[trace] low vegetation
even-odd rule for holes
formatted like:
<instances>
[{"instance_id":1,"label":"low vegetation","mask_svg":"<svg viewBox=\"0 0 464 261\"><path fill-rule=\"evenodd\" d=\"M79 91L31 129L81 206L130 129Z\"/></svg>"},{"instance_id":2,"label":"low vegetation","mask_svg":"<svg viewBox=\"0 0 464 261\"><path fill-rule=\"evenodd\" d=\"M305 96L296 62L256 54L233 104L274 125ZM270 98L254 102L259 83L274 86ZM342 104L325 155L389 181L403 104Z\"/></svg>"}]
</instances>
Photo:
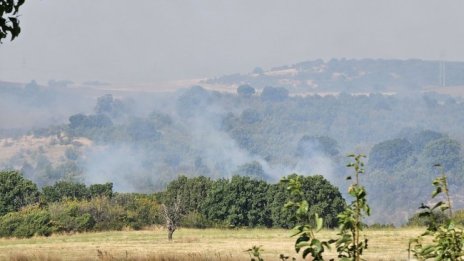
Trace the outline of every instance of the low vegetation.
<instances>
[{"instance_id":1,"label":"low vegetation","mask_svg":"<svg viewBox=\"0 0 464 261\"><path fill-rule=\"evenodd\" d=\"M277 227L288 228L296 224L297 217L292 212L282 208L287 201L295 197L286 190L286 184L282 182L272 184L248 177L235 176L230 179L222 179L214 180L204 177L189 178L182 176L170 183L165 191L153 194L121 193L113 192L112 183L89 185L63 181L39 189L34 183L26 179L18 171L0 171L0 188L2 192L0 200L0 222L0 237L30 237L34 235L49 235L53 233L68 233L130 229L138 230L149 226L167 224L170 229L170 239L178 226L198 228L217 227L229 228L240 227ZM299 176L294 174L289 177L301 179L302 193L298 197L309 202L308 209L310 213L318 213L328 221L324 227L335 227L337 214L344 209L345 203L338 189L321 176ZM31 225L31 219L38 221Z\"/></svg>"},{"instance_id":2,"label":"low vegetation","mask_svg":"<svg viewBox=\"0 0 464 261\"><path fill-rule=\"evenodd\" d=\"M26 239L0 239L0 260L112 260L169 261L173 260L186 261L235 261L250 260L248 253L244 251L254 245L262 247L261 257L266 260L278 260L281 253L290 256L294 256L294 245L295 239L290 237L289 229L266 229L262 228L248 229L203 229L181 228L176 231L173 241L169 242L166 237L167 233L166 229L159 227L152 227L138 231L121 231L66 234L55 234L48 237L34 237ZM395 229L365 229L364 233L369 239L369 250L363 254L363 258L371 261L395 261L408 260L407 247L409 238L415 237L423 232L423 228L397 228ZM335 238L338 231L323 229L316 234L322 239ZM325 251L325 258L336 258L337 254L334 249Z\"/></svg>"}]
</instances>

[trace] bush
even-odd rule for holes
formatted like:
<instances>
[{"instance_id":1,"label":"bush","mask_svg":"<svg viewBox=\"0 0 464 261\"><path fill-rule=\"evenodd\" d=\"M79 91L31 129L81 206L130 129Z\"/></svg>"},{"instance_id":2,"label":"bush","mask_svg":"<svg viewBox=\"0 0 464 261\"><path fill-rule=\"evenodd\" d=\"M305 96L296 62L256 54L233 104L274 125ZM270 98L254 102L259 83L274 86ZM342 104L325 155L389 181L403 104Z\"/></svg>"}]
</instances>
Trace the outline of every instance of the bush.
<instances>
[{"instance_id":1,"label":"bush","mask_svg":"<svg viewBox=\"0 0 464 261\"><path fill-rule=\"evenodd\" d=\"M121 230L126 224L127 214L125 210L121 205L113 204L109 198L103 197L92 198L92 199L88 201L81 201L80 204L81 211L91 215L95 221L94 230L100 231L113 230Z\"/></svg>"},{"instance_id":2,"label":"bush","mask_svg":"<svg viewBox=\"0 0 464 261\"><path fill-rule=\"evenodd\" d=\"M370 229L393 229L395 228L394 224L387 224L376 223L366 226Z\"/></svg>"},{"instance_id":3,"label":"bush","mask_svg":"<svg viewBox=\"0 0 464 261\"><path fill-rule=\"evenodd\" d=\"M7 214L0 218L0 236L5 237L19 237L17 238L31 237L35 235L42 236L49 236L52 231L50 215L48 211L42 209L35 205L32 205L25 208L18 212L11 212Z\"/></svg>"},{"instance_id":4,"label":"bush","mask_svg":"<svg viewBox=\"0 0 464 261\"><path fill-rule=\"evenodd\" d=\"M94 230L93 229L95 225L95 221L92 215L84 212L81 208L81 202L74 200L70 200L57 203L53 203L49 205L49 211L51 216L53 227L53 232L81 232Z\"/></svg>"},{"instance_id":5,"label":"bush","mask_svg":"<svg viewBox=\"0 0 464 261\"><path fill-rule=\"evenodd\" d=\"M434 211L430 217L426 216L420 216L420 212L414 215L410 218L409 219L406 225L407 226L424 226L428 227L433 226L439 227L437 226L444 224L449 221L449 217L447 215L440 211Z\"/></svg>"},{"instance_id":6,"label":"bush","mask_svg":"<svg viewBox=\"0 0 464 261\"><path fill-rule=\"evenodd\" d=\"M192 228L204 228L211 227L211 222L209 222L205 216L200 213L196 212L189 212L189 213L182 217L182 219L180 223L183 227Z\"/></svg>"},{"instance_id":7,"label":"bush","mask_svg":"<svg viewBox=\"0 0 464 261\"><path fill-rule=\"evenodd\" d=\"M21 224L23 220L19 212L10 212L0 218L0 236L3 237L12 237L15 231Z\"/></svg>"},{"instance_id":8,"label":"bush","mask_svg":"<svg viewBox=\"0 0 464 261\"><path fill-rule=\"evenodd\" d=\"M137 230L149 225L159 224L163 223L163 220L160 209L160 205L156 201L156 200L149 196L140 194L121 194L114 198L114 203L121 205L127 212L126 221L126 225L132 228Z\"/></svg>"}]
</instances>

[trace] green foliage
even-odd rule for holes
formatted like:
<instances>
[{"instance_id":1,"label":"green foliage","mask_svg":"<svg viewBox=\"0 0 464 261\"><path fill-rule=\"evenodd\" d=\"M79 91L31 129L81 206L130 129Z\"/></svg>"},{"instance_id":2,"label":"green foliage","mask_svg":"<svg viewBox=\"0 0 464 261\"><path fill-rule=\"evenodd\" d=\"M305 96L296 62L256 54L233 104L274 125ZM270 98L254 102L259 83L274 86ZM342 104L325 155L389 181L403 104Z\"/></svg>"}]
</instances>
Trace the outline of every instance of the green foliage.
<instances>
[{"instance_id":1,"label":"green foliage","mask_svg":"<svg viewBox=\"0 0 464 261\"><path fill-rule=\"evenodd\" d=\"M291 236L298 236L295 243L295 250L298 254L300 251L304 260L309 254L312 258L312 260L323 260L323 254L326 248L330 249L330 244L334 242L331 240L327 241L323 241L316 238L315 233L321 230L323 226L323 219L319 217L317 213L314 216L314 226L310 225L309 205L308 201L301 199L304 196L301 182L299 176L287 179L285 177L282 181L288 184L288 189L294 198L300 198L300 200L290 201L285 205L285 207L294 211L297 218L297 224L294 229L296 232Z\"/></svg>"},{"instance_id":2,"label":"green foliage","mask_svg":"<svg viewBox=\"0 0 464 261\"><path fill-rule=\"evenodd\" d=\"M251 261L263 261L265 260L261 257L262 247L263 246L253 246L253 247L245 251L246 252L250 255Z\"/></svg>"},{"instance_id":3,"label":"green foliage","mask_svg":"<svg viewBox=\"0 0 464 261\"><path fill-rule=\"evenodd\" d=\"M368 163L370 167L379 169L392 170L399 164L405 161L412 153L414 148L412 144L408 140L404 139L395 139L391 140L385 141L375 145L371 150L369 156L369 161Z\"/></svg>"},{"instance_id":4,"label":"green foliage","mask_svg":"<svg viewBox=\"0 0 464 261\"><path fill-rule=\"evenodd\" d=\"M167 187L163 195L163 202L167 204L173 204L178 199L182 202L183 206L183 210L186 212L200 212L202 208L203 203L207 197L207 193L209 192L213 182L210 178L202 176L191 178L184 176L179 176L178 178L170 182Z\"/></svg>"},{"instance_id":5,"label":"green foliage","mask_svg":"<svg viewBox=\"0 0 464 261\"><path fill-rule=\"evenodd\" d=\"M429 142L424 148L422 156L426 164L429 166L439 162L444 169L444 171L451 171L456 170L462 167L461 152L461 145L455 140L446 137Z\"/></svg>"},{"instance_id":6,"label":"green foliage","mask_svg":"<svg viewBox=\"0 0 464 261\"><path fill-rule=\"evenodd\" d=\"M265 181L252 179L249 177L233 176L231 180L220 179L214 182L202 206L202 212L207 218L213 222L220 223L224 220L228 226L235 227L247 226L252 227L259 225L269 227L272 225L269 215L269 209L267 206L267 193L269 186Z\"/></svg>"},{"instance_id":7,"label":"green foliage","mask_svg":"<svg viewBox=\"0 0 464 261\"><path fill-rule=\"evenodd\" d=\"M147 195L137 194L118 194L110 198L101 196L85 200L68 199L57 202L49 203L47 209L51 217L52 228L54 232L70 233L74 232L95 231L119 230L125 227L129 227L133 229L138 229L155 224L161 224L162 220L160 210L160 205L151 197Z\"/></svg>"},{"instance_id":8,"label":"green foliage","mask_svg":"<svg viewBox=\"0 0 464 261\"><path fill-rule=\"evenodd\" d=\"M113 195L113 183L97 184L93 184L88 187L84 184L80 183L65 181L60 181L51 186L46 186L42 188L42 195L43 201L48 202L55 202L63 200L71 199L78 200L83 200L98 197L106 197L111 198Z\"/></svg>"},{"instance_id":9,"label":"green foliage","mask_svg":"<svg viewBox=\"0 0 464 261\"><path fill-rule=\"evenodd\" d=\"M95 222L94 230L99 231L116 230L120 230L126 226L127 213L123 206L115 204L109 199L104 197L96 197L98 198L93 198L87 201L81 201L80 208L82 212L90 214L94 218Z\"/></svg>"},{"instance_id":10,"label":"green foliage","mask_svg":"<svg viewBox=\"0 0 464 261\"><path fill-rule=\"evenodd\" d=\"M432 227L436 227L445 224L449 221L449 217L444 213L441 211L431 211L429 215L424 215L420 213L417 213L408 219L407 226L415 226Z\"/></svg>"},{"instance_id":11,"label":"green foliage","mask_svg":"<svg viewBox=\"0 0 464 261\"><path fill-rule=\"evenodd\" d=\"M433 214L437 209L443 213L448 210L449 217L452 217L451 199L449 195L447 178L442 167L442 175L436 178L432 183L435 188L432 194L432 199L443 193L445 201L439 201L432 206L423 205L419 208L423 209L419 216L427 217L431 219L425 232L419 236L410 240L408 251L410 256L412 252L414 256L420 260L434 259L435 260L450 260L448 261L464 260L464 231L456 227L454 221L451 219L441 224L437 224L433 219ZM428 243L424 242L427 237L432 238L432 243ZM436 166L441 167L440 163L435 165Z\"/></svg>"},{"instance_id":12,"label":"green foliage","mask_svg":"<svg viewBox=\"0 0 464 261\"><path fill-rule=\"evenodd\" d=\"M25 179L18 171L8 170L0 171L0 216L5 214L9 212L16 211L25 206L33 203L38 202L39 196L39 192L36 185L29 180Z\"/></svg>"},{"instance_id":13,"label":"green foliage","mask_svg":"<svg viewBox=\"0 0 464 261\"><path fill-rule=\"evenodd\" d=\"M130 227L134 229L140 229L144 227L149 226L156 224L162 224L163 220L162 217L160 204L158 202L154 197L150 195L138 194L117 194L111 199L113 203L119 205L123 207L127 213L125 225Z\"/></svg>"},{"instance_id":14,"label":"green foliage","mask_svg":"<svg viewBox=\"0 0 464 261\"><path fill-rule=\"evenodd\" d=\"M54 232L77 232L92 231L96 223L93 217L90 213L85 213L81 207L81 202L76 200L67 200L62 202L56 202L49 204L48 208L51 218Z\"/></svg>"},{"instance_id":15,"label":"green foliage","mask_svg":"<svg viewBox=\"0 0 464 261\"><path fill-rule=\"evenodd\" d=\"M356 261L360 260L364 250L368 248L368 241L366 237L362 242L360 239L360 234L363 229L362 217L370 215L370 208L367 202L367 193L365 189L360 183L359 176L364 173L364 164L362 160L366 156L361 154L356 155L352 154L352 155L347 156L354 159L354 161L348 164L347 167L353 168L355 175L354 179L349 175L346 180L353 180L353 182L349 188L348 193L353 199L346 209L338 215L339 221L339 228L340 232L338 234L339 238L335 242L336 248L338 253L338 257L342 260L352 260Z\"/></svg>"},{"instance_id":16,"label":"green foliage","mask_svg":"<svg viewBox=\"0 0 464 261\"><path fill-rule=\"evenodd\" d=\"M111 198L113 195L113 183L109 182L108 183L102 184L94 184L90 185L88 189L91 197L106 197Z\"/></svg>"},{"instance_id":17,"label":"green foliage","mask_svg":"<svg viewBox=\"0 0 464 261\"><path fill-rule=\"evenodd\" d=\"M36 205L31 205L17 212L11 212L1 217L0 218L0 237L16 237L20 238L27 237L31 237L35 235L42 236L46 236L50 235L52 231L50 215L47 211L42 209Z\"/></svg>"},{"instance_id":18,"label":"green foliage","mask_svg":"<svg viewBox=\"0 0 464 261\"><path fill-rule=\"evenodd\" d=\"M182 217L180 223L183 227L192 228L204 228L211 227L212 225L210 221L202 214L198 212L194 211L193 212L189 212L183 216Z\"/></svg>"},{"instance_id":19,"label":"green foliage","mask_svg":"<svg viewBox=\"0 0 464 261\"><path fill-rule=\"evenodd\" d=\"M71 182L65 181L59 181L61 182L56 182L53 186L49 186L43 187L42 192L43 197L46 202L56 202L65 199L75 199L79 200L86 199L90 198L90 194L85 184Z\"/></svg>"},{"instance_id":20,"label":"green foliage","mask_svg":"<svg viewBox=\"0 0 464 261\"><path fill-rule=\"evenodd\" d=\"M375 205L383 211L373 213L371 220L387 223L393 222L397 225L408 222L396 212L408 213L412 217L415 207L421 202L417 199L427 197L430 185L427 181L435 178L433 173L429 171L431 165L435 164L441 160L448 163L442 165L444 169L447 173L449 182L455 187L461 187L464 183L463 168L460 144L455 140L451 139L445 135L431 131L421 131L405 135L403 139L397 139L382 143L387 144L397 144L397 146L382 146L383 149L392 151L384 151L383 155L394 155L399 161L395 163L389 160L373 161L371 157L375 157L374 147L370 153L369 166L369 174L366 178L366 187L370 190L376 191L376 197L370 199L371 204ZM403 155L400 150L395 150L404 146L396 143L401 140L408 140L413 147L413 151ZM415 184L405 190L403 184ZM384 211L388 211L392 215L383 215ZM389 167L388 164L394 164Z\"/></svg>"},{"instance_id":21,"label":"green foliage","mask_svg":"<svg viewBox=\"0 0 464 261\"><path fill-rule=\"evenodd\" d=\"M20 34L21 30L19 23L18 14L20 6L24 4L25 0L0 0L0 45L2 40L2 39L6 38L9 33L12 41Z\"/></svg>"},{"instance_id":22,"label":"green foliage","mask_svg":"<svg viewBox=\"0 0 464 261\"><path fill-rule=\"evenodd\" d=\"M294 211L281 207L290 201L295 201L306 200L309 205L309 215L313 217L316 213L324 219L324 225L327 227L332 228L337 226L337 216L345 207L345 202L338 188L334 186L323 177L319 175L311 176L300 176L293 174L287 177L290 179L298 179L301 184L302 195L290 193L287 183L282 181L277 184L272 184L269 189L268 196L268 206L271 212L272 223L274 227L293 228L297 223L297 218Z\"/></svg>"}]
</instances>

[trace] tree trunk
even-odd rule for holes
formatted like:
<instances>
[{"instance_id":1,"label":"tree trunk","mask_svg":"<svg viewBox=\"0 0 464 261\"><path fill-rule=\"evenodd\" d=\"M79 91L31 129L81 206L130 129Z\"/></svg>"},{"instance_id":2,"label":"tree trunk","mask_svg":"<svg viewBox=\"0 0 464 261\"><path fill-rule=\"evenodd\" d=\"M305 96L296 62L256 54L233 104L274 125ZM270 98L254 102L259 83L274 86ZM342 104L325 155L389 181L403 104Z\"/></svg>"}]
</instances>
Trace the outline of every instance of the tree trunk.
<instances>
[{"instance_id":1,"label":"tree trunk","mask_svg":"<svg viewBox=\"0 0 464 261\"><path fill-rule=\"evenodd\" d=\"M172 236L175 230L173 230L169 229L168 232L168 240L171 241L172 241Z\"/></svg>"}]
</instances>

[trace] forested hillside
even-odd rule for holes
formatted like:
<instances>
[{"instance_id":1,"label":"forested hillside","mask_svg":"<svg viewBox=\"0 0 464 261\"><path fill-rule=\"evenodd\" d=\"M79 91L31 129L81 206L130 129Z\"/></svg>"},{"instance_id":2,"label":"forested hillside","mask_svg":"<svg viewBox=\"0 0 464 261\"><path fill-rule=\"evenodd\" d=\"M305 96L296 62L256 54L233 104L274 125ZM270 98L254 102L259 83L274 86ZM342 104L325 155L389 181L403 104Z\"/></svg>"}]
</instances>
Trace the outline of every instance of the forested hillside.
<instances>
[{"instance_id":1,"label":"forested hillside","mask_svg":"<svg viewBox=\"0 0 464 261\"><path fill-rule=\"evenodd\" d=\"M57 181L77 181L89 184L113 182L115 190L121 192L150 192L163 190L169 182L181 175L189 177L204 176L216 179L237 175L246 176L275 183L283 176L295 173L306 175L320 174L337 186L344 187L346 153L355 152L368 154L367 185L370 203L375 213L395 213L390 216L373 216L371 222L403 223L412 215L411 210L427 198L432 178L437 172L433 165L440 162L450 177L451 193L458 193L464 186L461 144L464 131L464 104L462 98L422 91L426 85L439 85L438 75L432 73L438 62L365 60L355 61L339 61L326 62L317 61L300 64L300 68L324 68L324 72L341 73L347 76L335 85L333 77L325 81L314 76L316 72L295 74L305 80L317 82L321 94L301 95L306 85L299 91L279 81L267 81L266 72L255 72L253 79L242 76L230 82L235 84L234 93L220 92L197 86L170 93L110 94L93 96L88 92L82 92L61 82L52 82L47 86L40 86L33 82L24 86L0 85L0 101L19 109L8 116L3 113L0 145L3 150L0 167L19 169L40 187L52 185ZM461 63L451 63L449 72L450 82L461 84L459 74ZM32 118L34 122L20 116L31 110L36 114ZM464 199L456 197L456 207L463 206ZM332 91L341 92L335 95L321 95ZM282 74L280 78L293 79ZM214 81L224 81L224 77ZM320 77L329 77L324 73ZM386 92L394 90L395 94Z\"/></svg>"}]
</instances>

